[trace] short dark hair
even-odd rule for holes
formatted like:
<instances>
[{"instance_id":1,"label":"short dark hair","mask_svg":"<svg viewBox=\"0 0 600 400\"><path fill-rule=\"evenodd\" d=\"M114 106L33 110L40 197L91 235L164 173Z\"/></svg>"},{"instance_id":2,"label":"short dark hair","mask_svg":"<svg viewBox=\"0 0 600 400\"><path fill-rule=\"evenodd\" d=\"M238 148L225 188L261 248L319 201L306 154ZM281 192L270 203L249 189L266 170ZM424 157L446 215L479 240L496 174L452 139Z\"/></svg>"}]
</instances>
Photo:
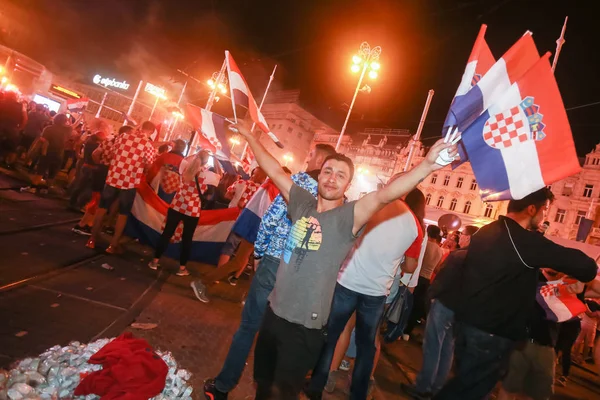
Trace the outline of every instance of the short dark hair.
<instances>
[{"instance_id":1,"label":"short dark hair","mask_svg":"<svg viewBox=\"0 0 600 400\"><path fill-rule=\"evenodd\" d=\"M57 114L54 118L54 124L59 125L66 125L68 121L66 114L62 114Z\"/></svg>"},{"instance_id":2,"label":"short dark hair","mask_svg":"<svg viewBox=\"0 0 600 400\"><path fill-rule=\"evenodd\" d=\"M167 151L168 151L169 147L169 145L168 144L164 144L160 146L159 145L158 151L159 153L163 153Z\"/></svg>"},{"instance_id":3,"label":"short dark hair","mask_svg":"<svg viewBox=\"0 0 600 400\"><path fill-rule=\"evenodd\" d=\"M471 236L475 234L480 229L477 227L472 225L468 225L463 228L462 234L465 235Z\"/></svg>"},{"instance_id":4,"label":"short dark hair","mask_svg":"<svg viewBox=\"0 0 600 400\"><path fill-rule=\"evenodd\" d=\"M315 150L324 153L328 156L333 155L337 153L334 147L328 144L320 143L315 145Z\"/></svg>"},{"instance_id":5,"label":"short dark hair","mask_svg":"<svg viewBox=\"0 0 600 400\"><path fill-rule=\"evenodd\" d=\"M439 242L443 241L442 240L442 231L439 226L435 225L429 225L427 228L427 236L431 239L437 240Z\"/></svg>"},{"instance_id":6,"label":"short dark hair","mask_svg":"<svg viewBox=\"0 0 600 400\"><path fill-rule=\"evenodd\" d=\"M129 125L125 125L120 128L119 128L118 132L119 136L121 134L128 133L134 130L135 129L131 126Z\"/></svg>"},{"instance_id":7,"label":"short dark hair","mask_svg":"<svg viewBox=\"0 0 600 400\"><path fill-rule=\"evenodd\" d=\"M422 228L424 227L425 209L426 204L424 195L419 189L415 188L405 196L405 202L418 219L420 224Z\"/></svg>"},{"instance_id":8,"label":"short dark hair","mask_svg":"<svg viewBox=\"0 0 600 400\"><path fill-rule=\"evenodd\" d=\"M155 131L156 129L156 128L155 124L150 121L144 121L141 126L141 130L148 131Z\"/></svg>"},{"instance_id":9,"label":"short dark hair","mask_svg":"<svg viewBox=\"0 0 600 400\"><path fill-rule=\"evenodd\" d=\"M335 153L326 157L322 165L325 165L326 162L330 160L334 160L339 161L346 163L349 167L350 171L350 177L349 181L351 182L353 178L354 174L354 165L352 160L348 157L343 154L339 153ZM332 146L326 145L330 147Z\"/></svg>"},{"instance_id":10,"label":"short dark hair","mask_svg":"<svg viewBox=\"0 0 600 400\"><path fill-rule=\"evenodd\" d=\"M516 212L520 212L526 209L528 206L533 205L538 209L540 208L548 201L552 202L554 200L554 196L550 189L546 187L534 192L519 200L511 200L508 205L508 213Z\"/></svg>"}]
</instances>

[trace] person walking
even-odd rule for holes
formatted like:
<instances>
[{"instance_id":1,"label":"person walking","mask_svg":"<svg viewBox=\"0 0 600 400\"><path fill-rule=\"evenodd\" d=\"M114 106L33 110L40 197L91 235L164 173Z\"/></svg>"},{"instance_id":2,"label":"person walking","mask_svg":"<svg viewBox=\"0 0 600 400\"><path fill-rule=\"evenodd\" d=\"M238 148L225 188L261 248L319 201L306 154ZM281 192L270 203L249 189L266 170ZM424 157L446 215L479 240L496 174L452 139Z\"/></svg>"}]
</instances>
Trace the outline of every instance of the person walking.
<instances>
[{"instance_id":1,"label":"person walking","mask_svg":"<svg viewBox=\"0 0 600 400\"><path fill-rule=\"evenodd\" d=\"M166 250L180 222L183 222L183 231L181 240L180 261L180 266L176 276L188 276L189 272L186 266L190 256L193 236L199 221L201 210L202 196L198 178L208 162L208 155L204 152L200 152L186 167L181 178L181 185L174 197L167 212L165 227L155 249L154 258L149 264L150 269L156 270L159 266L159 260Z\"/></svg>"}]
</instances>

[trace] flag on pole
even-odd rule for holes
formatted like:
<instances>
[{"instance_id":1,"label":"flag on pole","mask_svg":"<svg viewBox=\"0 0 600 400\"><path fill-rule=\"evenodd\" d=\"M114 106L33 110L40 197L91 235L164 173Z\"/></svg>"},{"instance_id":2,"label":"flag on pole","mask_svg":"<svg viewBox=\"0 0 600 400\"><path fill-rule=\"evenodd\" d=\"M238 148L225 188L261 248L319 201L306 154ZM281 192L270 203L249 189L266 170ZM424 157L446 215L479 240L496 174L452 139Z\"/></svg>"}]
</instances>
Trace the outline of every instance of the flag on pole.
<instances>
[{"instance_id":1,"label":"flag on pole","mask_svg":"<svg viewBox=\"0 0 600 400\"><path fill-rule=\"evenodd\" d=\"M241 105L247 109L253 122L273 140L279 148L283 148L284 146L275 135L271 132L263 115L259 109L255 100L239 68L232 57L229 51L225 51L226 62L229 79L231 97L235 119L237 120L236 105Z\"/></svg>"},{"instance_id":2,"label":"flag on pole","mask_svg":"<svg viewBox=\"0 0 600 400\"><path fill-rule=\"evenodd\" d=\"M547 53L531 68L506 90L493 96L496 101L492 104L484 103L486 111L462 133L462 141L464 145L480 188L482 200L491 201L522 198L533 192L580 171L580 166L577 157L569 123L559 90L549 62L550 53ZM519 60L512 60L513 65L520 65Z\"/></svg>"},{"instance_id":3,"label":"flag on pole","mask_svg":"<svg viewBox=\"0 0 600 400\"><path fill-rule=\"evenodd\" d=\"M231 155L230 149L226 138L225 127L225 117L188 103L186 109L186 116L194 128L201 133L198 137L199 142L203 148L206 148L214 153L218 158L225 159L229 159Z\"/></svg>"},{"instance_id":4,"label":"flag on pole","mask_svg":"<svg viewBox=\"0 0 600 400\"><path fill-rule=\"evenodd\" d=\"M512 84L533 66L540 58L530 31L526 32L495 64L490 67L486 74L482 76L474 86L463 95L455 98L449 113L449 118L458 128L459 132L463 132L486 110L508 91Z\"/></svg>"},{"instance_id":5,"label":"flag on pole","mask_svg":"<svg viewBox=\"0 0 600 400\"><path fill-rule=\"evenodd\" d=\"M83 97L79 99L67 99L66 105L68 110L74 112L82 112L87 106L89 102L89 98L85 97Z\"/></svg>"}]
</instances>

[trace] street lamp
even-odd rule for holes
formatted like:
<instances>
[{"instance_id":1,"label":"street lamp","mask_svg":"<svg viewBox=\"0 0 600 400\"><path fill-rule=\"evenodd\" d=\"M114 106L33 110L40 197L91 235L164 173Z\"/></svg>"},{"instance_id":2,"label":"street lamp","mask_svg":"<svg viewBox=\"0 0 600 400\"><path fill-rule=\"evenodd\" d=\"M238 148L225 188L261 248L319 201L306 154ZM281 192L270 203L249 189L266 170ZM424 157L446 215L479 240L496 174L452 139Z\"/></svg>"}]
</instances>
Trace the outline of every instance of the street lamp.
<instances>
[{"instance_id":1,"label":"street lamp","mask_svg":"<svg viewBox=\"0 0 600 400\"><path fill-rule=\"evenodd\" d=\"M378 71L381 67L378 61L382 50L380 46L372 48L370 46L367 42L363 42L360 46L358 53L353 56L352 59L353 64L351 68L352 73L357 73L362 70L346 118L338 139L335 150L339 150L345 130L351 114L357 96L360 91L370 92L371 88L367 85L362 86L362 83L367 70L369 70L369 79L376 79L378 75Z\"/></svg>"},{"instance_id":2,"label":"street lamp","mask_svg":"<svg viewBox=\"0 0 600 400\"><path fill-rule=\"evenodd\" d=\"M226 76L220 72L214 72L209 80L207 80L207 83L213 93L215 93L214 98L217 102L220 99L216 95L217 93L226 94L227 92L227 87L228 81Z\"/></svg>"},{"instance_id":3,"label":"street lamp","mask_svg":"<svg viewBox=\"0 0 600 400\"><path fill-rule=\"evenodd\" d=\"M241 143L240 140L236 137L231 137L229 140L232 145L230 150L233 154L233 151L236 145L239 145Z\"/></svg>"},{"instance_id":4,"label":"street lamp","mask_svg":"<svg viewBox=\"0 0 600 400\"><path fill-rule=\"evenodd\" d=\"M288 153L283 156L283 158L285 162L284 166L288 167L287 166L289 161L290 162L293 161L293 157L292 155Z\"/></svg>"}]
</instances>

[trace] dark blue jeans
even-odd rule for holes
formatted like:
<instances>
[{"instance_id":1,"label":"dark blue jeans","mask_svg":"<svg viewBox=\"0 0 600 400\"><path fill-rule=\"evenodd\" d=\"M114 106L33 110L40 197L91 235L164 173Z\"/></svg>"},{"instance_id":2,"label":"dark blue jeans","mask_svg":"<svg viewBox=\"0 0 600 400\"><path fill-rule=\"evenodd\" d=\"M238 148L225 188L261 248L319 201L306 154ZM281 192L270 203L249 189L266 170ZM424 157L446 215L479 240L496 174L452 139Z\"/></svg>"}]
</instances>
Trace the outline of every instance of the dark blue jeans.
<instances>
[{"instance_id":1,"label":"dark blue jeans","mask_svg":"<svg viewBox=\"0 0 600 400\"><path fill-rule=\"evenodd\" d=\"M229 392L238 384L244 369L249 354L256 335L260 329L263 317L267 308L268 298L274 286L280 259L265 255L259 264L248 293L242 313L240 326L234 335L229 351L222 369L216 379L216 389L222 392Z\"/></svg>"},{"instance_id":2,"label":"dark blue jeans","mask_svg":"<svg viewBox=\"0 0 600 400\"><path fill-rule=\"evenodd\" d=\"M432 300L426 324L423 345L423 365L416 379L416 389L421 393L437 393L445 383L451 369L454 351L454 312L445 306L438 299Z\"/></svg>"},{"instance_id":3,"label":"dark blue jeans","mask_svg":"<svg viewBox=\"0 0 600 400\"><path fill-rule=\"evenodd\" d=\"M456 374L442 389L439 393L434 396L435 400L457 399L466 400L477 400L486 399L497 383L507 373L508 361L515 344L512 340L488 333L466 324L457 324L457 330L455 356L456 360Z\"/></svg>"},{"instance_id":4,"label":"dark blue jeans","mask_svg":"<svg viewBox=\"0 0 600 400\"><path fill-rule=\"evenodd\" d=\"M326 341L313 372L309 389L311 393L321 393L326 385L336 345L339 338L352 314L356 311L356 322L355 333L357 352L352 378L350 399L366 399L376 350L375 341L384 310L386 296L370 296L358 293L336 284L330 315L328 320Z\"/></svg>"}]
</instances>

